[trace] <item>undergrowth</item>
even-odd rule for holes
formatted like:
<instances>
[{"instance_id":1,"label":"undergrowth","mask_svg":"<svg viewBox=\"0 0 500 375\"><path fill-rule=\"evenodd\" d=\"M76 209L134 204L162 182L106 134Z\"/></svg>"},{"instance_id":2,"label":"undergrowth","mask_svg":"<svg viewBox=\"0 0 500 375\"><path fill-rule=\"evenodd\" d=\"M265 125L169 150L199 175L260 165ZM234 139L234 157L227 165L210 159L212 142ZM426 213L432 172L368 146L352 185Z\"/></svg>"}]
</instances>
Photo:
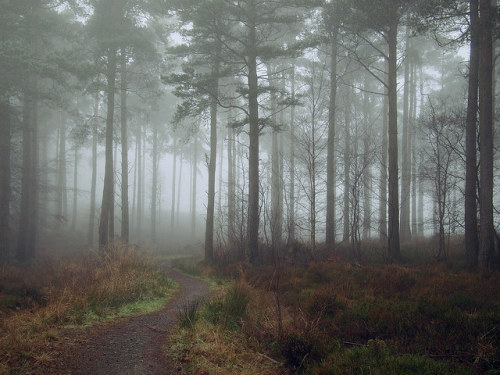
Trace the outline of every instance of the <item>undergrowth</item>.
<instances>
[{"instance_id":1,"label":"undergrowth","mask_svg":"<svg viewBox=\"0 0 500 375\"><path fill-rule=\"evenodd\" d=\"M500 273L484 275L462 271L455 271L443 264L411 266L394 265L374 266L347 263L337 261L312 263L307 266L255 267L240 264L227 266L218 270L219 275L232 276L237 280L230 287L222 288L218 295L196 309L197 318L194 326L179 329L176 352L189 368L208 374L272 373L337 374L495 374L500 372Z\"/></svg>"},{"instance_id":2,"label":"undergrowth","mask_svg":"<svg viewBox=\"0 0 500 375\"><path fill-rule=\"evenodd\" d=\"M99 321L119 316L124 316L153 311L162 307L176 285L154 266L152 261L120 245L113 244L103 256L92 252L78 259L66 260L45 258L26 266L7 266L0 269L0 373L23 373L23 367L35 361L40 362L55 360L48 354L44 353L47 343L58 340L59 331L64 328L93 324Z\"/></svg>"}]
</instances>

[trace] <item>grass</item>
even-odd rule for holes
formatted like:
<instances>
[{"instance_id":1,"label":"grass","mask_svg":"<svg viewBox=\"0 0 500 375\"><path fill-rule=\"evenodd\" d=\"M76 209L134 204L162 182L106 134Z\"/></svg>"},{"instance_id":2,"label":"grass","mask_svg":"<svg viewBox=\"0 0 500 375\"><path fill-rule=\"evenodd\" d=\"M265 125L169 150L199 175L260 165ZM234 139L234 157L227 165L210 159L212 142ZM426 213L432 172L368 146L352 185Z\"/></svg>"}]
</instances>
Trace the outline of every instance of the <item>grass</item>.
<instances>
[{"instance_id":1,"label":"grass","mask_svg":"<svg viewBox=\"0 0 500 375\"><path fill-rule=\"evenodd\" d=\"M240 264L213 271L223 275L237 276L232 285L219 288L217 295L197 309L198 320L193 326L180 328L177 334L177 353L191 371L206 374L272 373L337 374L430 374L436 375L500 373L500 273L495 272L485 275L456 270L445 264L420 265L365 265L329 261L312 263L307 266L284 266L278 270L270 266L252 267ZM236 369L227 369L229 363ZM242 343L237 349L234 343Z\"/></svg>"},{"instance_id":2,"label":"grass","mask_svg":"<svg viewBox=\"0 0 500 375\"><path fill-rule=\"evenodd\" d=\"M43 352L49 342L58 340L58 334L61 329L87 325L121 316L128 316L157 310L163 306L175 287L174 283L158 270L151 260L119 245L113 245L104 257L93 252L74 260L44 259L25 267L8 266L0 269L0 284L2 291L0 298L0 373L22 373L23 366L27 363L49 361L48 354Z\"/></svg>"},{"instance_id":3,"label":"grass","mask_svg":"<svg viewBox=\"0 0 500 375\"><path fill-rule=\"evenodd\" d=\"M247 337L245 325L249 322L248 313L253 311L250 305L256 303L254 291L246 282L234 282L217 288L212 298L203 304L190 305L195 311L187 308L185 315L196 316L195 319L181 319L179 326L171 338L171 345L167 350L169 355L175 357L180 361L185 364L188 371L197 374L210 374L227 375L232 374L251 375L255 374L272 375L284 373L284 368L280 363L270 357L268 352L261 346L258 337ZM191 324L182 324L187 320Z\"/></svg>"}]
</instances>

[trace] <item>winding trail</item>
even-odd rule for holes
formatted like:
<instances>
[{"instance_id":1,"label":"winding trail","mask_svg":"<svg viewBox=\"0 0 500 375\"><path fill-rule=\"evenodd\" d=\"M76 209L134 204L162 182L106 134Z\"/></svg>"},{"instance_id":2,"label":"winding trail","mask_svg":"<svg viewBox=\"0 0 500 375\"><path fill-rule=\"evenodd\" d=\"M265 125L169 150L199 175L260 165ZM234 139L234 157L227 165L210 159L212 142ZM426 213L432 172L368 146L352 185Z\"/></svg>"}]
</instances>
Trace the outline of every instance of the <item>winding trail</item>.
<instances>
[{"instance_id":1,"label":"winding trail","mask_svg":"<svg viewBox=\"0 0 500 375\"><path fill-rule=\"evenodd\" d=\"M66 338L67 345L58 360L57 373L63 374L130 375L157 375L184 374L180 364L168 358L163 350L170 329L177 320L179 308L187 303L207 297L209 290L208 283L183 274L162 263L160 268L172 279L179 283L179 289L163 309L157 312L139 316L121 319L105 324L82 329L77 338L73 337Z\"/></svg>"}]
</instances>

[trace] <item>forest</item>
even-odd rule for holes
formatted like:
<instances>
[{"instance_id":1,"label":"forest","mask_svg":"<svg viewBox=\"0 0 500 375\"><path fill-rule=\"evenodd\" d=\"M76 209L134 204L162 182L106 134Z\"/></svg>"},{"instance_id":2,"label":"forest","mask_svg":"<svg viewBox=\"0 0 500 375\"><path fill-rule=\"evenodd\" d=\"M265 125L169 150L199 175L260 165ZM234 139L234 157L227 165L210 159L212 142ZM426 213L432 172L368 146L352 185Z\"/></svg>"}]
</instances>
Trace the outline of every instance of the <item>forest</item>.
<instances>
[{"instance_id":1,"label":"forest","mask_svg":"<svg viewBox=\"0 0 500 375\"><path fill-rule=\"evenodd\" d=\"M0 0L0 328L0 373L123 373L168 374L182 371L199 374L451 374L500 373L500 189L497 89L500 9L494 0ZM106 335L120 336L106 324L126 316L168 319L177 324L143 323L152 329L136 335L147 350L163 350L166 361L151 353L147 363L124 354L119 370L103 359ZM67 346L93 361L70 361ZM88 353L82 343L82 336L103 349Z\"/></svg>"}]
</instances>

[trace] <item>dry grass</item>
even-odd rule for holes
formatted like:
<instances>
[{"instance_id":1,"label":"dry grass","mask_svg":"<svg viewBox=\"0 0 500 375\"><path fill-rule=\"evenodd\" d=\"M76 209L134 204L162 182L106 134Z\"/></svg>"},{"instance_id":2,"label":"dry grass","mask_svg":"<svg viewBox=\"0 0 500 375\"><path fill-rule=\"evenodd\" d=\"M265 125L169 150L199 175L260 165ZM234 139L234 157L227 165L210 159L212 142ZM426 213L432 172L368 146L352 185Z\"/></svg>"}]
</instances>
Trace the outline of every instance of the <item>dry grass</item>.
<instances>
[{"instance_id":1,"label":"dry grass","mask_svg":"<svg viewBox=\"0 0 500 375\"><path fill-rule=\"evenodd\" d=\"M417 265L366 265L328 261L312 263L306 267L284 267L278 270L268 266L254 267L242 264L232 265L218 271L220 275L229 275L235 279L232 285L220 288L216 296L200 308L194 327L178 330L174 352L194 374L273 374L286 373L325 374L349 373L396 374L454 374L497 373L500 366L499 355L500 323L499 300L500 274L496 272L486 275L454 270L443 264ZM244 313L234 325L221 318L228 310L224 305L231 288L239 290L249 298Z\"/></svg>"},{"instance_id":2,"label":"dry grass","mask_svg":"<svg viewBox=\"0 0 500 375\"><path fill-rule=\"evenodd\" d=\"M57 341L60 328L91 324L114 316L135 314L161 307L173 289L173 283L157 270L152 261L119 245L114 244L104 256L90 253L76 260L44 259L24 268L11 266L0 269L0 285L2 289L0 311L0 373L21 373L25 362L46 363L52 361L50 353L45 351L52 341Z\"/></svg>"},{"instance_id":3,"label":"dry grass","mask_svg":"<svg viewBox=\"0 0 500 375\"><path fill-rule=\"evenodd\" d=\"M211 300L199 308L197 321L190 327L183 328L179 327L171 338L172 345L168 349L169 355L173 356L182 362L191 373L199 375L206 375L210 374L227 375L233 374L246 375L260 374L265 375L274 375L286 373L281 363L270 357L267 349L262 345L259 337L248 335L249 331L254 331L255 326L265 329L275 330L275 322L273 318L273 312L268 303L262 303L263 296L242 281L218 287ZM241 310L244 303L244 312Z\"/></svg>"}]
</instances>

